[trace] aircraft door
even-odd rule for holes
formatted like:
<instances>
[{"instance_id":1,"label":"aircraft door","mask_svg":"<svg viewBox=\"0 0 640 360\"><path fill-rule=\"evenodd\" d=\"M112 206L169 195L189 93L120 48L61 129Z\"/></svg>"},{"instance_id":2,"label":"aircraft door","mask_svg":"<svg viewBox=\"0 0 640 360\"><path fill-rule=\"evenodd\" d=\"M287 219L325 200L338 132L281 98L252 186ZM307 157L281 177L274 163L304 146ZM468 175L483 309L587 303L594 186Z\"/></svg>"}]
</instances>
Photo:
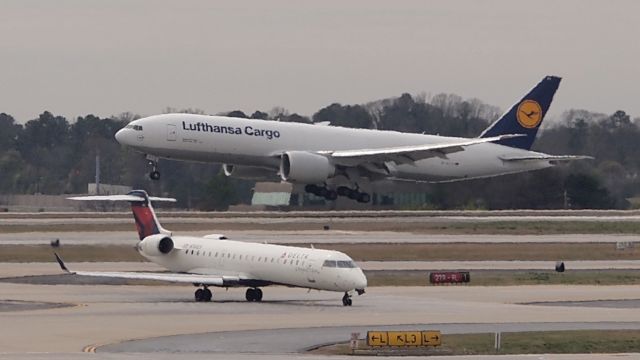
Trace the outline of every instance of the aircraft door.
<instances>
[{"instance_id":1,"label":"aircraft door","mask_svg":"<svg viewBox=\"0 0 640 360\"><path fill-rule=\"evenodd\" d=\"M176 125L168 124L167 125L167 141L176 141L177 139L177 130Z\"/></svg>"},{"instance_id":2,"label":"aircraft door","mask_svg":"<svg viewBox=\"0 0 640 360\"><path fill-rule=\"evenodd\" d=\"M318 271L315 267L315 261L309 259L306 266L307 267L302 270L306 272L307 282L311 284L315 284L316 282L316 275Z\"/></svg>"}]
</instances>

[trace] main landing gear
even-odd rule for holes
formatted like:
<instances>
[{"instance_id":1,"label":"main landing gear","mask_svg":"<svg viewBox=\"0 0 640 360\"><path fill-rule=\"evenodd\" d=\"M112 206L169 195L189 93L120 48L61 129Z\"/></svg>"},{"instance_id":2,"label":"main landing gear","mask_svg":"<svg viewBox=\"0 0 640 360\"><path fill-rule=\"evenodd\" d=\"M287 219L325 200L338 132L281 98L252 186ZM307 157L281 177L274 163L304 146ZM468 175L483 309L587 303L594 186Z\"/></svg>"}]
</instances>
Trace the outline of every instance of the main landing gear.
<instances>
[{"instance_id":1,"label":"main landing gear","mask_svg":"<svg viewBox=\"0 0 640 360\"><path fill-rule=\"evenodd\" d=\"M246 292L246 300L249 302L260 302L262 299L263 294L261 289L257 288L248 288Z\"/></svg>"},{"instance_id":2,"label":"main landing gear","mask_svg":"<svg viewBox=\"0 0 640 360\"><path fill-rule=\"evenodd\" d=\"M204 287L195 291L195 301L198 302L207 302L211 301L212 297L213 294L212 294L211 290L207 289L209 288L205 286Z\"/></svg>"},{"instance_id":3,"label":"main landing gear","mask_svg":"<svg viewBox=\"0 0 640 360\"><path fill-rule=\"evenodd\" d=\"M361 192L356 189L352 189L345 186L339 186L336 190L330 189L324 186L320 186L313 184L309 184L305 186L305 191L326 199L331 201L336 200L338 196L342 196L347 197L360 203L368 203L371 199L370 195L365 192Z\"/></svg>"},{"instance_id":4,"label":"main landing gear","mask_svg":"<svg viewBox=\"0 0 640 360\"><path fill-rule=\"evenodd\" d=\"M160 173L158 170L158 164L159 158L155 156L149 155L147 155L148 165L152 166L152 170L149 174L150 179L155 181L160 179Z\"/></svg>"},{"instance_id":5,"label":"main landing gear","mask_svg":"<svg viewBox=\"0 0 640 360\"><path fill-rule=\"evenodd\" d=\"M347 292L346 291L342 299L343 306L352 306L352 302L351 295Z\"/></svg>"}]
</instances>

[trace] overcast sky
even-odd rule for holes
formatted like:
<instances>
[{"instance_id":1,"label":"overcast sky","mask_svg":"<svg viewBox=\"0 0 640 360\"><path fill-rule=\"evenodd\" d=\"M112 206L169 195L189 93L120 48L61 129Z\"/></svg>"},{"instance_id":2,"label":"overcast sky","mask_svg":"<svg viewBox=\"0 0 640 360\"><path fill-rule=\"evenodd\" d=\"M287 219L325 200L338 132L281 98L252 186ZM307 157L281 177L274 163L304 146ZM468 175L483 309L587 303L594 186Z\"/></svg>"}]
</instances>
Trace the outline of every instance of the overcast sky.
<instances>
[{"instance_id":1,"label":"overcast sky","mask_svg":"<svg viewBox=\"0 0 640 360\"><path fill-rule=\"evenodd\" d=\"M512 0L418 1L226 1L27 1L1 1L0 6L0 112L7 112L23 123L46 110L72 118L91 113L104 117L127 111L143 115L159 114L167 107L198 108L210 113L239 109L248 112L281 106L307 116L332 102L355 104L399 95L404 92L433 94L444 92L477 98L505 110L547 73L564 77L550 115L575 107L609 114L621 108L635 117L640 116L638 89L640 79L640 1L516 1Z\"/></svg>"}]
</instances>

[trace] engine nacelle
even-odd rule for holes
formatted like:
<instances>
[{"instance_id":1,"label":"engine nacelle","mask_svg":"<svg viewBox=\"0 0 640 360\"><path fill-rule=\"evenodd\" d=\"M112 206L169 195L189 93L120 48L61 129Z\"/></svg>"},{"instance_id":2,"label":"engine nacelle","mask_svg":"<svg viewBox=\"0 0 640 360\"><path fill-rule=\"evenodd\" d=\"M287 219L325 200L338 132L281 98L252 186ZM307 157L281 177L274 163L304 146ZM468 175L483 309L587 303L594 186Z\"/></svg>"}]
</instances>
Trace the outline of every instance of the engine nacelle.
<instances>
[{"instance_id":1,"label":"engine nacelle","mask_svg":"<svg viewBox=\"0 0 640 360\"><path fill-rule=\"evenodd\" d=\"M174 248L174 244L173 240L169 237L165 235L161 234L154 234L156 235L151 235L143 239L138 245L139 250L145 255L150 256L160 256L165 255L171 252Z\"/></svg>"},{"instance_id":2,"label":"engine nacelle","mask_svg":"<svg viewBox=\"0 0 640 360\"><path fill-rule=\"evenodd\" d=\"M280 174L283 181L294 182L308 184L313 184L322 183L335 174L335 167L327 157L317 154L301 151L291 151L283 153L280 168Z\"/></svg>"},{"instance_id":3,"label":"engine nacelle","mask_svg":"<svg viewBox=\"0 0 640 360\"><path fill-rule=\"evenodd\" d=\"M250 166L242 166L226 164L223 164L222 169L223 167L224 174L228 177L251 180L277 180L278 177L275 170L266 168Z\"/></svg>"}]
</instances>

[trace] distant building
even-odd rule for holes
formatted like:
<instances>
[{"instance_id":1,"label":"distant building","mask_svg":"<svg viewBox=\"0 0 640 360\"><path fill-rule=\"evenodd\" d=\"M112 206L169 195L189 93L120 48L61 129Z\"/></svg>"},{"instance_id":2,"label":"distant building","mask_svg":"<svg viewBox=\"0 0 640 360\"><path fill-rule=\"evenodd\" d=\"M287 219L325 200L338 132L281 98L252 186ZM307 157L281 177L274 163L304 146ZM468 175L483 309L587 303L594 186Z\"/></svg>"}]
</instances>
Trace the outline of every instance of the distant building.
<instances>
[{"instance_id":1,"label":"distant building","mask_svg":"<svg viewBox=\"0 0 640 360\"><path fill-rule=\"evenodd\" d=\"M104 184L88 183L88 195L121 195L126 194L134 189L129 186L120 185Z\"/></svg>"}]
</instances>

